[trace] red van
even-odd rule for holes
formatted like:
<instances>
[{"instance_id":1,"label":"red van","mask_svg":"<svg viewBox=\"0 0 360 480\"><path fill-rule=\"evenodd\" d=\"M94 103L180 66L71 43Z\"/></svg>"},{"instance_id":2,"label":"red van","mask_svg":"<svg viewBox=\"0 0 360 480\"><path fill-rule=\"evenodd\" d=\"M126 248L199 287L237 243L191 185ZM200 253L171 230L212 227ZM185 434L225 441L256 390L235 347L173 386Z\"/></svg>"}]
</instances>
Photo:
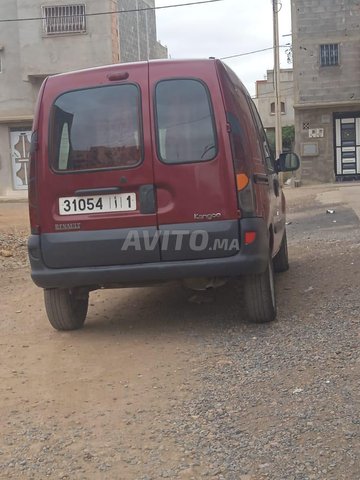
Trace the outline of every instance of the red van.
<instances>
[{"instance_id":1,"label":"red van","mask_svg":"<svg viewBox=\"0 0 360 480\"><path fill-rule=\"evenodd\" d=\"M53 76L46 79L39 94L32 135L29 196L31 231L28 247L33 281L44 290L47 315L53 327L59 330L79 329L85 321L90 291L101 288L114 288L157 283L171 280L194 281L206 287L228 277L245 276L245 291L249 320L257 322L271 321L277 316L273 272L287 270L288 264L285 225L285 201L278 179L278 172L297 170L300 159L294 154L283 154L276 161L272 154L257 111L246 89L231 69L217 59L182 61L168 60L114 65Z\"/></svg>"}]
</instances>

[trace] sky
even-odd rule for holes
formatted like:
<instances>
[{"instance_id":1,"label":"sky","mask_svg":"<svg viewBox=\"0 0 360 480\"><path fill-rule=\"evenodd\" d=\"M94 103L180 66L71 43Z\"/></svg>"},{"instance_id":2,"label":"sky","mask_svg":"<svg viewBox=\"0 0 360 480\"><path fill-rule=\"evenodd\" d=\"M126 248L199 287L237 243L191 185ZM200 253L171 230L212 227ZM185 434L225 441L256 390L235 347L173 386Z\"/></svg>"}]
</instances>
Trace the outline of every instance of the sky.
<instances>
[{"instance_id":1,"label":"sky","mask_svg":"<svg viewBox=\"0 0 360 480\"><path fill-rule=\"evenodd\" d=\"M273 47L272 0L224 0L219 2L191 6L157 10L157 35L162 44L168 46L170 58L206 58L211 56L217 58ZM272 50L258 53L242 57L225 60L230 67L236 72L248 89L252 96L255 92L255 81L264 79L267 70L273 68L274 63ZM290 36L282 37L291 33L291 27L290 0L281 0L282 6L279 14L280 44L284 45L292 40ZM156 6L173 5L180 3L189 3L191 0L156 0ZM281 48L281 68L287 68L292 67L287 62L285 48Z\"/></svg>"}]
</instances>

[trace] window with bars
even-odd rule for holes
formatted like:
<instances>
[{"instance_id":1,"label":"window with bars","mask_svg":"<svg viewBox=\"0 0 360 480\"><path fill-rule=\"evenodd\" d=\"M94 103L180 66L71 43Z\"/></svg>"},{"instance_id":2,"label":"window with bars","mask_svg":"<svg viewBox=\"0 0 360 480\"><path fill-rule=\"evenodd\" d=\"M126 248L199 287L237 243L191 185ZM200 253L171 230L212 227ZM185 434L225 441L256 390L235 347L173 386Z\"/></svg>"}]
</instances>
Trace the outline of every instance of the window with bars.
<instances>
[{"instance_id":1,"label":"window with bars","mask_svg":"<svg viewBox=\"0 0 360 480\"><path fill-rule=\"evenodd\" d=\"M86 25L85 4L70 4L72 5L50 6L42 6L43 28L44 33L48 35L74 33L82 33L86 32Z\"/></svg>"},{"instance_id":2,"label":"window with bars","mask_svg":"<svg viewBox=\"0 0 360 480\"><path fill-rule=\"evenodd\" d=\"M323 66L334 66L339 65L339 45L337 44L323 44L325 45L320 45L320 65Z\"/></svg>"}]
</instances>

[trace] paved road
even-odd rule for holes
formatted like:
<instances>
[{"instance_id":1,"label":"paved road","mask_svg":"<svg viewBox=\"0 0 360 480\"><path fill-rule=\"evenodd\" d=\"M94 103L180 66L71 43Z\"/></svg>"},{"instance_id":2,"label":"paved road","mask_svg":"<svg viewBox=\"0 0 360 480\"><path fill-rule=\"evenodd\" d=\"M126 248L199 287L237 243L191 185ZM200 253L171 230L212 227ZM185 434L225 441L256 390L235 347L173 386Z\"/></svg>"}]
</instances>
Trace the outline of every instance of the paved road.
<instances>
[{"instance_id":1,"label":"paved road","mask_svg":"<svg viewBox=\"0 0 360 480\"><path fill-rule=\"evenodd\" d=\"M279 319L271 325L255 326L247 323L242 297L242 283L234 280L199 303L189 303L189 293L176 285L153 288L94 292L92 296L88 321L83 331L71 333L59 333L52 330L44 314L41 291L31 284L26 266L22 266L24 249L21 238L26 207L0 204L0 238L13 241L19 235L14 257L4 258L0 264L0 340L0 479L72 479L157 480L163 478L177 479L260 480L359 480L359 372L358 357L360 260L360 222L352 207L358 199L355 187L325 186L287 190L291 270L277 277ZM325 213L331 207L335 214Z\"/></svg>"}]
</instances>

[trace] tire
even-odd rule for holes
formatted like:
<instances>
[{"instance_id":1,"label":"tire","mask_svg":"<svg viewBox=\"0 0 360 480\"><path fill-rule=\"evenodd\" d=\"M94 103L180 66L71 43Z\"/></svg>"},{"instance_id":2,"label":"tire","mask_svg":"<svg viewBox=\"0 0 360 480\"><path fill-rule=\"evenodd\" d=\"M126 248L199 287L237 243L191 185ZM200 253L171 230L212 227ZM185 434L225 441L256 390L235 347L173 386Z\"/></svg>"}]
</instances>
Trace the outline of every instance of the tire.
<instances>
[{"instance_id":1,"label":"tire","mask_svg":"<svg viewBox=\"0 0 360 480\"><path fill-rule=\"evenodd\" d=\"M286 230L285 229L280 249L276 255L273 260L274 264L274 271L277 273L288 271L289 267L288 251Z\"/></svg>"},{"instance_id":2,"label":"tire","mask_svg":"<svg viewBox=\"0 0 360 480\"><path fill-rule=\"evenodd\" d=\"M273 262L269 255L269 261L265 272L261 274L257 274L246 277L245 284L245 297L249 320L254 323L264 323L273 321L276 317L277 310L276 303Z\"/></svg>"},{"instance_id":3,"label":"tire","mask_svg":"<svg viewBox=\"0 0 360 480\"><path fill-rule=\"evenodd\" d=\"M82 328L87 314L89 298L89 294L87 290L75 289L45 289L44 294L45 306L48 318L54 329L62 331L76 330Z\"/></svg>"}]
</instances>

